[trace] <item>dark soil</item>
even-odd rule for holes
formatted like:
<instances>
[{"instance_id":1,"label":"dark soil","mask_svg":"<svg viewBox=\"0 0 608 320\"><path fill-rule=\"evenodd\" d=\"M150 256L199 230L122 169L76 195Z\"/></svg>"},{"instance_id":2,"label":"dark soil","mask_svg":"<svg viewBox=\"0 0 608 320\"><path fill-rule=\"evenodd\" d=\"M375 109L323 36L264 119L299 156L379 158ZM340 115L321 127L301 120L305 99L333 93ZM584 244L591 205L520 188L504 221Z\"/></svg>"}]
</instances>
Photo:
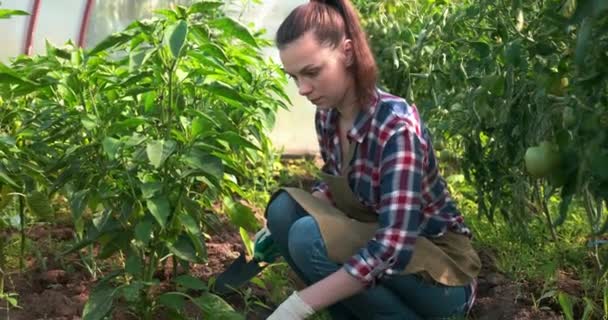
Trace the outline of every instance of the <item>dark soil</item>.
<instances>
[{"instance_id":1,"label":"dark soil","mask_svg":"<svg viewBox=\"0 0 608 320\"><path fill-rule=\"evenodd\" d=\"M509 280L508 277L498 271L496 267L496 262L494 256L489 249L481 249L479 253L482 263L482 270L478 279L478 291L476 301L469 319L484 320L502 320L519 319L523 320L532 319L563 319L563 317L547 306L540 306L537 308L533 307L532 294L538 295L534 290L534 286L526 283L519 283Z\"/></svg>"}]
</instances>

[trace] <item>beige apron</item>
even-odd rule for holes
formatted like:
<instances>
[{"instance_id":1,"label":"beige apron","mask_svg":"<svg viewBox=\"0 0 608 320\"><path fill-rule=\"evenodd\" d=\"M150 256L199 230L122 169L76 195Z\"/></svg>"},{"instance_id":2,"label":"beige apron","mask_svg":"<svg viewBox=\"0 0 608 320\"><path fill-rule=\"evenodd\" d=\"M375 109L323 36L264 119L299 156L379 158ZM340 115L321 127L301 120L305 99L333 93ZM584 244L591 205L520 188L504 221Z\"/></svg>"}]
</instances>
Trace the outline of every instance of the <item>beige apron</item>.
<instances>
[{"instance_id":1,"label":"beige apron","mask_svg":"<svg viewBox=\"0 0 608 320\"><path fill-rule=\"evenodd\" d=\"M275 193L270 200L282 191L286 192L308 212L317 222L328 253L329 259L337 263L343 264L370 241L378 229L378 216L373 209L365 206L358 200L348 184L347 174L350 170L349 163L354 154L355 143L351 143L348 154L344 159L342 176L335 176L322 173L322 179L327 183L335 204L335 207L313 196L310 192L297 188L284 187ZM467 236L448 231L439 238L430 239L423 236L418 237L414 248L412 257L402 274L418 274L427 279L449 286L457 286L469 284L476 278L481 267L481 263Z\"/></svg>"}]
</instances>

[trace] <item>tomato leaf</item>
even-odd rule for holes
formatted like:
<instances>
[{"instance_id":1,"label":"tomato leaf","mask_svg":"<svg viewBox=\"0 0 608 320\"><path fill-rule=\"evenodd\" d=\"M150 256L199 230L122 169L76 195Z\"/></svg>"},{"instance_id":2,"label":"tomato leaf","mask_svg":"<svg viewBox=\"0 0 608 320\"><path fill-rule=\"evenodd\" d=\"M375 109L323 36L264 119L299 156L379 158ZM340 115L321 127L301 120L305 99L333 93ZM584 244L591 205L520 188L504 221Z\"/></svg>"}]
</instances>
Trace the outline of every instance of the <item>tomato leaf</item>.
<instances>
[{"instance_id":1,"label":"tomato leaf","mask_svg":"<svg viewBox=\"0 0 608 320\"><path fill-rule=\"evenodd\" d=\"M577 35L577 39L575 53L575 62L581 67L585 62L586 57L588 53L591 44L592 32L592 18L585 18L581 24L580 28Z\"/></svg>"}]
</instances>

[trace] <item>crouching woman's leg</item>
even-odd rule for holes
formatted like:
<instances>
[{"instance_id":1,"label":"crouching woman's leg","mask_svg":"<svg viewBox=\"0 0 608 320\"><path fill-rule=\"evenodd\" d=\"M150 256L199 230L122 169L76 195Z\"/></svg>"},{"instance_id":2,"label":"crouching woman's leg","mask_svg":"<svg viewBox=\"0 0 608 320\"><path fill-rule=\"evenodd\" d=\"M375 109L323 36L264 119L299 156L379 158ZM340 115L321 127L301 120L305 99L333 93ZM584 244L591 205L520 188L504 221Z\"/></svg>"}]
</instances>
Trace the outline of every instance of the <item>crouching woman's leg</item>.
<instances>
[{"instance_id":1,"label":"crouching woman's leg","mask_svg":"<svg viewBox=\"0 0 608 320\"><path fill-rule=\"evenodd\" d=\"M302 238L302 242L306 242L309 238L306 234L296 231L297 235L290 235L293 225L299 220L304 218L314 220L295 200L286 192L282 192L274 198L268 207L266 219L267 219L267 226L271 233L273 240L276 244L282 256L299 278L308 285L314 282L308 278L307 274L311 274L312 270L303 270L294 262L293 257L289 250L289 238ZM334 314L338 314L341 316L333 319L354 319L349 311L341 306L334 306L329 309ZM303 269L309 265L302 264ZM320 235L312 235L312 237L320 237ZM303 258L303 256L298 255L299 260ZM294 230L302 230L296 227Z\"/></svg>"},{"instance_id":2,"label":"crouching woman's leg","mask_svg":"<svg viewBox=\"0 0 608 320\"><path fill-rule=\"evenodd\" d=\"M342 266L330 261L319 229L315 219L309 215L298 219L290 228L288 242L289 254L295 264L312 283L317 282L337 271ZM384 320L403 319L421 319L421 317L405 304L399 296L384 286L375 286L330 307L329 311L334 319L380 319Z\"/></svg>"},{"instance_id":3,"label":"crouching woman's leg","mask_svg":"<svg viewBox=\"0 0 608 320\"><path fill-rule=\"evenodd\" d=\"M310 285L310 282L298 268L294 263L289 253L288 246L288 233L293 224L299 219L307 215L307 214L304 210L287 192L283 191L274 197L272 201L269 203L266 214L266 225L271 234L271 236L281 255L300 279Z\"/></svg>"},{"instance_id":4,"label":"crouching woman's leg","mask_svg":"<svg viewBox=\"0 0 608 320\"><path fill-rule=\"evenodd\" d=\"M446 319L464 319L468 308L468 304L471 293L470 286L445 286L441 284L433 282L417 275L410 274L408 275L398 275L383 280L381 285L387 288L396 294L407 306L425 319L433 320Z\"/></svg>"}]
</instances>

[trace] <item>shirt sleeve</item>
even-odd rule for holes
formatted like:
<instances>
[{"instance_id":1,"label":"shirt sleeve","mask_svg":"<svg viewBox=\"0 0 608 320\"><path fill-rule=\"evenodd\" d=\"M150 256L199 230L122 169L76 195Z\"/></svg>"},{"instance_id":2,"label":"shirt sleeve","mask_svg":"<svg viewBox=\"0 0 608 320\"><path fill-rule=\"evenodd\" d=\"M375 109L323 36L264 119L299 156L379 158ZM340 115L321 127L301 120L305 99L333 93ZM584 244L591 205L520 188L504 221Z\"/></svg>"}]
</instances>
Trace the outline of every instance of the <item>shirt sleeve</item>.
<instances>
[{"instance_id":1,"label":"shirt sleeve","mask_svg":"<svg viewBox=\"0 0 608 320\"><path fill-rule=\"evenodd\" d=\"M423 147L418 136L404 128L400 128L393 133L387 141L382 149L380 164L379 226L378 230L368 244L348 260L344 265L347 272L364 283L368 286L374 286L375 280L386 274L396 274L401 272L410 261L415 243L418 236L421 217L422 198L421 194L424 157Z\"/></svg>"},{"instance_id":2,"label":"shirt sleeve","mask_svg":"<svg viewBox=\"0 0 608 320\"><path fill-rule=\"evenodd\" d=\"M327 167L328 163L329 156L325 141L323 124L327 115L324 111L317 110L315 114L315 128L321 156L325 165L320 169L326 173L331 174ZM332 196L328 186L324 181L320 180L315 183L312 187L311 193L318 191L326 197L333 203Z\"/></svg>"}]
</instances>

